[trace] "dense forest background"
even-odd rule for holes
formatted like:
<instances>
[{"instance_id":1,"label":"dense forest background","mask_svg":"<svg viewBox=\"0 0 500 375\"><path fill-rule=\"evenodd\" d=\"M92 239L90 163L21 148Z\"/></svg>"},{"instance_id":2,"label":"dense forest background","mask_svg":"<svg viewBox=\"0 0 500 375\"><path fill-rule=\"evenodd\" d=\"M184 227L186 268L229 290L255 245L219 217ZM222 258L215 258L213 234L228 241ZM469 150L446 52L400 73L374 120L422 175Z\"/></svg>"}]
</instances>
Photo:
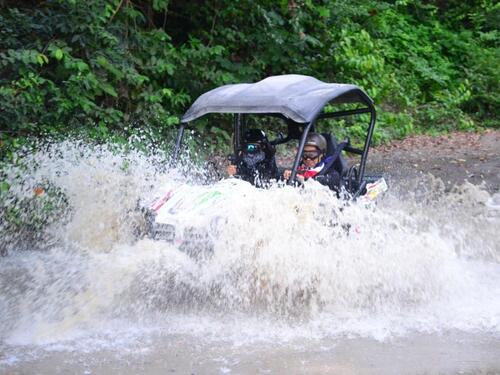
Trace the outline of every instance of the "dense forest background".
<instances>
[{"instance_id":1,"label":"dense forest background","mask_svg":"<svg viewBox=\"0 0 500 375\"><path fill-rule=\"evenodd\" d=\"M439 133L456 130L475 130L486 127L498 127L500 68L499 37L500 3L492 0L392 0L279 0L215 0L211 1L137 0L0 0L0 160L30 137L79 135L94 139L122 142L139 133L158 140L168 136L182 114L200 93L226 83L253 82L270 75L293 73L311 75L328 82L355 83L364 88L375 101L379 112L376 142L420 132ZM228 137L224 128L203 127L204 136Z\"/></svg>"}]
</instances>

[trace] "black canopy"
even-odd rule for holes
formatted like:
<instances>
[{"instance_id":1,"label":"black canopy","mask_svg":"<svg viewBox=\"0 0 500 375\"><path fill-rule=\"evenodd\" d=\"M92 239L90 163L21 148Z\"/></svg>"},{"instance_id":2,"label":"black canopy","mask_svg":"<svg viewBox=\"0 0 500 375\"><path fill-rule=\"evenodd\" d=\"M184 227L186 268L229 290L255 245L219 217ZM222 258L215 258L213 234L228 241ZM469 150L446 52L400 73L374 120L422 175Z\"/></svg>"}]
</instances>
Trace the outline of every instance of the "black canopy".
<instances>
[{"instance_id":1,"label":"black canopy","mask_svg":"<svg viewBox=\"0 0 500 375\"><path fill-rule=\"evenodd\" d=\"M326 83L310 76L291 74L290 75L272 76L252 84L232 84L219 87L200 96L182 117L182 123L190 122L208 113L259 113L280 114L298 123L309 123L321 112L327 103L353 103L360 102L372 107L373 103L366 93L356 85L348 84Z\"/></svg>"}]
</instances>

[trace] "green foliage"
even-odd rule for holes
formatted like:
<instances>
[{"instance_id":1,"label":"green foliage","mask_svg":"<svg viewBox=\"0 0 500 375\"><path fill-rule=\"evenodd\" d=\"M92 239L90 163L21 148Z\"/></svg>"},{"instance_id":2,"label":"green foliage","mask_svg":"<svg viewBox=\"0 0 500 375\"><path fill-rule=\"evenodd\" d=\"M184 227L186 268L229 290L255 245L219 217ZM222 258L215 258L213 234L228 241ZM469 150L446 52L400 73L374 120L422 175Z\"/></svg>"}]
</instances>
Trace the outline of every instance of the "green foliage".
<instances>
[{"instance_id":1,"label":"green foliage","mask_svg":"<svg viewBox=\"0 0 500 375\"><path fill-rule=\"evenodd\" d=\"M83 2L71 1L48 1L43 6L20 8L9 7L2 10L1 22L0 63L0 122L5 133L1 137L37 135L74 132L81 132L93 138L105 139L115 132L132 134L136 128L149 127L160 136L170 127L178 123L178 114L190 99L187 93L174 90L167 83L179 61L178 51L171 45L169 36L163 30L146 28L143 14L130 4L122 8L117 0ZM157 9L167 6L165 1L155 1L153 5Z\"/></svg>"},{"instance_id":2,"label":"green foliage","mask_svg":"<svg viewBox=\"0 0 500 375\"><path fill-rule=\"evenodd\" d=\"M327 0L315 2L310 0L243 0L238 2L226 0L181 2L164 0L48 0L44 2L2 0L0 13L0 159L4 158L28 136L57 136L78 133L94 139L123 142L131 136L147 133L148 137L157 141L167 138L192 100L209 89L228 83L255 81L274 74L296 73L312 75L327 81L359 84L376 101L380 115L374 139L378 142L416 132L438 132L476 129L482 126L498 127L500 70L496 66L499 60L498 32L500 6L491 0L421 2L414 0L383 1L365 0ZM198 129L202 134L227 142L231 121L221 121L216 129L204 125ZM349 132L356 134L355 126Z\"/></svg>"}]
</instances>

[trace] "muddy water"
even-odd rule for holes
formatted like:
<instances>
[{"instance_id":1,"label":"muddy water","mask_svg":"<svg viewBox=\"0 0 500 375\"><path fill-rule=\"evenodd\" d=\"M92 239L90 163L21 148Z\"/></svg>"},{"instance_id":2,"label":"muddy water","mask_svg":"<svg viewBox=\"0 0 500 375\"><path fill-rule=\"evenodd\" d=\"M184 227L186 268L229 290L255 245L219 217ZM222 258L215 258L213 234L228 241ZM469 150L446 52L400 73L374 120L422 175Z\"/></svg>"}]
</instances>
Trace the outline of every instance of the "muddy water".
<instances>
[{"instance_id":1,"label":"muddy water","mask_svg":"<svg viewBox=\"0 0 500 375\"><path fill-rule=\"evenodd\" d=\"M212 255L197 261L187 255L182 244L134 238L138 201L145 201L185 180L181 171L166 170L151 158L136 154L116 154L107 149L67 143L22 158L28 170L10 170L7 176L12 188L5 202L34 217L44 199L60 207L60 219L38 228L36 236L26 234L25 228L8 226L3 210L2 239L9 252L0 269L0 370L9 373L163 373L167 372L224 373L310 372L315 373L441 373L500 371L500 244L497 233L500 228L499 198L467 183L449 192L438 179L427 177L411 184L411 192L400 185L372 207L338 201L329 191L313 182L301 190L283 186L261 191L239 184L225 194L223 204L205 211L203 220L183 214L183 220L206 226ZM195 189L207 189L191 181Z\"/></svg>"}]
</instances>

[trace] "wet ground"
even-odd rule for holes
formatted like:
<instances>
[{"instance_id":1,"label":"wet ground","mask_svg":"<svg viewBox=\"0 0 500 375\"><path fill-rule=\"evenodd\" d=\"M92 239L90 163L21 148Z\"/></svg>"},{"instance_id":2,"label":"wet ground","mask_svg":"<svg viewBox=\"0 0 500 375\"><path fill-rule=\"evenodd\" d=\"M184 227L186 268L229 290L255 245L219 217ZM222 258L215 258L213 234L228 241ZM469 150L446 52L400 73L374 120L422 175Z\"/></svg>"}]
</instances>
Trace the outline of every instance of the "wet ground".
<instances>
[{"instance_id":1,"label":"wet ground","mask_svg":"<svg viewBox=\"0 0 500 375\"><path fill-rule=\"evenodd\" d=\"M282 374L500 374L500 310L496 304L500 299L498 260L492 255L475 254L476 241L468 248L468 232L464 231L468 219L453 223L454 216L435 218L436 212L446 211L444 203L428 216L409 208L405 220L422 215L419 225L425 228L429 221L451 221L452 232L461 232L453 246L463 246L473 255L464 257L463 264L455 264L455 258L424 251L431 244L439 251L446 251L447 239L455 237L429 231L412 237L410 226L401 239L391 220L381 229L386 228L387 245L397 241L404 242L393 253L379 254L383 260L368 257L374 249L366 249L365 257L372 261L363 268L363 256L351 258L352 251L337 259L337 265L348 264L359 269L351 275L352 283L333 284L352 300L357 294L370 295L370 289L363 290L364 283L355 288L358 278L386 288L390 297L378 295L382 307L392 301L390 295L399 292L391 286L399 282L401 291L406 291L413 302L425 291L438 307L416 316L408 316L404 304L397 304L392 314L403 322L410 321L410 330L377 339L376 334L363 335L358 332L377 330L370 319L357 322L354 330L338 334L324 334L318 339L314 324L302 327L299 335L292 326L287 326L281 340L273 340L273 332L265 332L266 324L251 324L245 319L235 325L223 319L211 325L203 314L188 324L181 325L167 313L161 329L152 333L146 330L135 337L133 331L140 331L133 320L120 332L106 326L105 333L82 335L83 339L59 340L45 333L46 344L0 341L0 374ZM412 189L406 181L415 181L429 173L442 179L448 188L466 181L484 185L491 194L500 190L500 131L489 131L479 134L460 133L434 138L425 136L411 137L370 151L368 170L384 173L393 189ZM76 302L83 311L91 313L95 295L101 293L100 307L107 307L106 300L126 295L127 275L143 276L135 270L140 265L135 248L118 251L118 255L104 251L95 256L98 269L89 264L90 293L83 293ZM48 288L37 288L39 308L73 300L72 290L66 291L65 285L79 287L79 272L85 272L77 267L74 277L60 278L61 291L71 295L55 295L59 288L41 278L40 283ZM443 286L457 286L455 306L431 298ZM295 277L311 261L309 255L300 258L303 268L278 267L287 280ZM70 267L69 258L61 268L42 263L32 271L33 279L46 268L55 275ZM244 223L244 230L235 231L234 239L247 233L249 238L263 228L261 224ZM146 297L155 299L161 289L153 276ZM96 184L115 192L121 180L114 178ZM90 213L96 199L92 194L86 202L78 190L83 210ZM284 221L285 214L261 218L270 227ZM420 247L415 246L415 260L409 251L405 257L397 257L412 242L418 242L421 237ZM372 272L373 267L387 266L393 277ZM49 314L48 323L36 314L26 314L26 320L37 319L50 325L54 318ZM253 327L252 336L267 338L263 340L247 338L245 322ZM73 317L70 313L66 322L77 337L80 325L70 326ZM101 314L83 319L98 325L101 321ZM155 248L151 246L143 256L145 262L150 255L154 261ZM79 233L90 226L86 218L76 229ZM469 287L460 283L466 276L477 283ZM22 299L26 311L31 311L31 298ZM280 245L286 253L294 246L294 241ZM99 210L89 217L99 224L100 212L109 212ZM325 332L335 324L319 320ZM148 272L155 269L156 262L146 263ZM329 270L318 275L326 280L331 274ZM252 211L254 215L263 210L260 204ZM490 227L484 234L494 240ZM382 330L392 330L391 323L386 323ZM109 319L115 317L113 308L110 315L102 314ZM268 207L278 204L274 201L263 205ZM459 293L463 290L469 292L471 297ZM86 178L92 174L84 168ZM457 277L447 279L448 272ZM304 339L287 339L288 335ZM175 263L171 259L163 267ZM426 277L419 278L422 269ZM407 291L405 282L411 283Z\"/></svg>"},{"instance_id":2,"label":"wet ground","mask_svg":"<svg viewBox=\"0 0 500 375\"><path fill-rule=\"evenodd\" d=\"M383 343L370 339L323 340L315 342L313 347L309 343L281 345L272 345L268 344L236 346L229 342L214 342L206 343L188 336L171 336L169 342L162 338L154 339L145 349L140 347L130 348L126 353L107 350L85 355L80 352L75 353L55 350L44 358L9 369L8 374L140 374L317 374L360 375L377 374L392 375L415 374L484 374L492 375L500 373L500 343L498 339L482 335L467 335L456 333L449 333L445 335L419 335L408 338L395 339ZM149 345L153 345L155 349L151 350Z\"/></svg>"},{"instance_id":3,"label":"wet ground","mask_svg":"<svg viewBox=\"0 0 500 375\"><path fill-rule=\"evenodd\" d=\"M456 133L437 137L423 136L409 137L402 141L395 141L391 144L379 147L370 151L367 170L382 172L395 182L406 180L411 181L425 174L431 174L442 179L445 184L450 187L467 181L476 185L484 183L487 190L492 193L498 192L500 188L500 131L491 130L481 133Z\"/></svg>"}]
</instances>

